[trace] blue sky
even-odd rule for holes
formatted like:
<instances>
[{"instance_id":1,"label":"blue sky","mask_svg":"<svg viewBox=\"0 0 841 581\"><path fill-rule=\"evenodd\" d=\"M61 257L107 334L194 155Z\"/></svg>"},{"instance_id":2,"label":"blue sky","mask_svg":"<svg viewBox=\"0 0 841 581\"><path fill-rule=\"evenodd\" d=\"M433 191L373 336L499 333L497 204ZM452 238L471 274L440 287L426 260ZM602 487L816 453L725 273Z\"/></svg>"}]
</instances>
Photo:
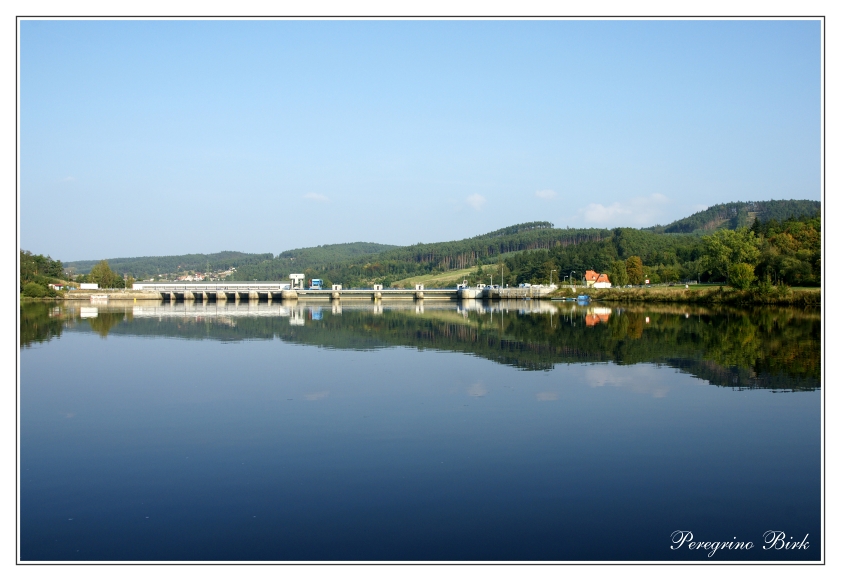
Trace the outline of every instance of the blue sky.
<instances>
[{"instance_id":1,"label":"blue sky","mask_svg":"<svg viewBox=\"0 0 841 581\"><path fill-rule=\"evenodd\" d=\"M408 244L465 238L520 222L545 219L560 227L645 226L672 221L715 203L767 199L820 199L820 22L809 21L34 21L20 23L20 239L22 248L65 261L230 250L278 253L289 248L356 241Z\"/></svg>"}]
</instances>

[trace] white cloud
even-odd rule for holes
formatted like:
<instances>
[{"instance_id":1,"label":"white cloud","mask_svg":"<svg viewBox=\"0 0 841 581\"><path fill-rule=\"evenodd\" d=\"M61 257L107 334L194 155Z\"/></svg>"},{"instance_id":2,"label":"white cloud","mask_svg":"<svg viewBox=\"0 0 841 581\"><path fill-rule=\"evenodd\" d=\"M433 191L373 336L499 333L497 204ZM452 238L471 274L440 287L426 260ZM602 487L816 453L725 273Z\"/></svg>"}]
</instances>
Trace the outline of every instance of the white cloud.
<instances>
[{"instance_id":1,"label":"white cloud","mask_svg":"<svg viewBox=\"0 0 841 581\"><path fill-rule=\"evenodd\" d=\"M313 192L311 192L302 196L306 199L313 200L319 202L328 202L329 198L325 195Z\"/></svg>"},{"instance_id":2,"label":"white cloud","mask_svg":"<svg viewBox=\"0 0 841 581\"><path fill-rule=\"evenodd\" d=\"M542 199L553 199L559 195L555 191L548 189L543 190L535 191L535 196Z\"/></svg>"},{"instance_id":3,"label":"white cloud","mask_svg":"<svg viewBox=\"0 0 841 581\"><path fill-rule=\"evenodd\" d=\"M472 194L466 198L466 202L477 211L481 210L481 209L487 200L482 196L478 194Z\"/></svg>"},{"instance_id":4,"label":"white cloud","mask_svg":"<svg viewBox=\"0 0 841 581\"><path fill-rule=\"evenodd\" d=\"M76 181L76 178L72 176L68 176L59 181L65 182L69 182Z\"/></svg>"},{"instance_id":5,"label":"white cloud","mask_svg":"<svg viewBox=\"0 0 841 581\"><path fill-rule=\"evenodd\" d=\"M625 202L615 202L607 206L599 203L592 203L579 210L579 213L587 223L595 225L612 227L617 226L653 226L664 215L663 208L671 201L665 196L657 192L648 196L637 197Z\"/></svg>"}]
</instances>

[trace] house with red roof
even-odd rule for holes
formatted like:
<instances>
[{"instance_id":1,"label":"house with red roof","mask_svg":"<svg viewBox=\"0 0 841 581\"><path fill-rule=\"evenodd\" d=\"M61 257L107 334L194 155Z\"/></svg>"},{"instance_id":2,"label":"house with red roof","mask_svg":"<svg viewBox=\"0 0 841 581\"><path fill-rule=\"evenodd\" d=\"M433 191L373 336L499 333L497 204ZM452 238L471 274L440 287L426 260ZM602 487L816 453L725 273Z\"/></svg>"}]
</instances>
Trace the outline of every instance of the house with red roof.
<instances>
[{"instance_id":1,"label":"house with red roof","mask_svg":"<svg viewBox=\"0 0 841 581\"><path fill-rule=\"evenodd\" d=\"M587 287L600 288L611 288L612 284L609 279L608 275L604 273L598 273L592 270L587 270L585 273L585 283Z\"/></svg>"}]
</instances>

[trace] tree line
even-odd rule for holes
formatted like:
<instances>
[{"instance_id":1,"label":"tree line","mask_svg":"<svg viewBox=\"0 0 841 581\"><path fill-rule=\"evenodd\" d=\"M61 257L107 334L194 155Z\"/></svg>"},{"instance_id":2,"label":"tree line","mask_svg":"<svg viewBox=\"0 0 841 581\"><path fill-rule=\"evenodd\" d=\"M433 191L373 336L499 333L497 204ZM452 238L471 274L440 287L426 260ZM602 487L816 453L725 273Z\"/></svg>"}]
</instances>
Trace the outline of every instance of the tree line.
<instances>
[{"instance_id":1,"label":"tree line","mask_svg":"<svg viewBox=\"0 0 841 581\"><path fill-rule=\"evenodd\" d=\"M765 285L820 286L820 219L818 202L803 200L723 203L665 226L642 229L557 229L551 222L531 222L515 225L470 238L448 242L395 246L364 242L295 249L278 254L250 254L235 252L70 263L87 272L76 279L80 282L98 282L102 287L123 288L126 279L186 269L199 271L236 266L232 280L287 280L290 273L303 273L308 279L321 278L326 284L341 283L347 288L367 287L375 283L390 286L400 279L470 269L469 283L503 281L508 284L581 281L587 269L607 274L615 285L694 281L727 284L739 288ZM24 262L31 271L43 272L50 257L41 257L42 264L31 257L21 261L21 293L25 284L34 281L31 274L24 276ZM42 279L38 287L30 287L30 292L49 292Z\"/></svg>"},{"instance_id":2,"label":"tree line","mask_svg":"<svg viewBox=\"0 0 841 581\"><path fill-rule=\"evenodd\" d=\"M496 270L510 272L505 278L515 284L522 282L548 283L554 273L553 282L575 281L580 283L586 270L607 273L615 286L638 285L647 280L652 284L689 281L725 284L740 289L762 286L819 286L821 279L821 216L808 216L761 222L755 217L753 225L734 230L722 229L705 236L673 234L660 234L650 231L617 227L606 239L569 247L561 247L503 258Z\"/></svg>"}]
</instances>

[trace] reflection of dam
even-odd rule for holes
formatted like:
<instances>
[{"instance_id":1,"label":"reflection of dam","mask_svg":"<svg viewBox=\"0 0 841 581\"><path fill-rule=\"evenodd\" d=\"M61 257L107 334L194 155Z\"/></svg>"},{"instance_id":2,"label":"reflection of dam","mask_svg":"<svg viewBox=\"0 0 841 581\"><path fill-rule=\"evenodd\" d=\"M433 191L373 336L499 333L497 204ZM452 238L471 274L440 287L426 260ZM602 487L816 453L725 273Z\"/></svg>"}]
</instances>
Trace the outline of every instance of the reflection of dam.
<instances>
[{"instance_id":1,"label":"reflection of dam","mask_svg":"<svg viewBox=\"0 0 841 581\"><path fill-rule=\"evenodd\" d=\"M458 312L462 314L472 312L480 313L515 312L522 314L529 313L557 313L559 309L557 304L547 301L539 301L508 299L504 299L491 302L486 302L479 299L462 299L459 303L457 308Z\"/></svg>"},{"instance_id":2,"label":"reflection of dam","mask_svg":"<svg viewBox=\"0 0 841 581\"><path fill-rule=\"evenodd\" d=\"M400 302L388 303L375 303L372 307L369 303L351 304L334 301L326 304L322 301L268 302L248 301L238 302L204 302L192 301L171 303L167 302L155 304L135 304L130 307L133 318L185 318L278 317L289 318L292 324L302 324L307 320L320 320L322 312L328 312L334 315L340 315L344 312L361 311L381 314L385 311L402 311L422 314L427 311L438 310L452 312L453 306L447 303L437 302L428 303L421 299L413 303ZM469 313L550 313L558 312L557 306L552 303L536 301L506 300L490 303L474 300L465 300L458 303L457 312L465 315Z\"/></svg>"}]
</instances>

